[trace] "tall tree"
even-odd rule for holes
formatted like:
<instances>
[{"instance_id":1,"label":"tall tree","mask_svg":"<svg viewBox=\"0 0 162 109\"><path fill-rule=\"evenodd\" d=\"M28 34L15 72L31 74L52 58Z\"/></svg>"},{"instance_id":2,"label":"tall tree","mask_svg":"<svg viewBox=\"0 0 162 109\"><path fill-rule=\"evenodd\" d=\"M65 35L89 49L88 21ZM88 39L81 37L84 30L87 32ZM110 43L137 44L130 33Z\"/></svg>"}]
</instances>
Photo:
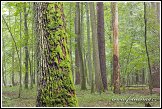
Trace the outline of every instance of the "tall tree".
<instances>
[{"instance_id":1,"label":"tall tree","mask_svg":"<svg viewBox=\"0 0 162 109\"><path fill-rule=\"evenodd\" d=\"M70 35L70 53L71 63L71 67L73 78L73 82L74 80L74 75L73 64L72 51L72 41L71 30L72 32L71 26L72 12L72 4L71 2L69 6L70 10L69 8L70 18L69 17L70 21L69 23Z\"/></svg>"},{"instance_id":2,"label":"tall tree","mask_svg":"<svg viewBox=\"0 0 162 109\"><path fill-rule=\"evenodd\" d=\"M144 33L145 45L147 58L149 70L149 86L150 94L152 94L152 88L153 90L152 83L152 76L151 67L149 54L148 50L147 41L147 23L146 10L146 4L144 1L144 25L145 23L144 27L145 31L144 29Z\"/></svg>"},{"instance_id":3,"label":"tall tree","mask_svg":"<svg viewBox=\"0 0 162 109\"><path fill-rule=\"evenodd\" d=\"M3 85L6 86L6 77L5 79L6 73L6 60L5 47L5 42L3 37L2 39L2 44L3 54L2 63L3 61L2 68L2 73Z\"/></svg>"},{"instance_id":4,"label":"tall tree","mask_svg":"<svg viewBox=\"0 0 162 109\"><path fill-rule=\"evenodd\" d=\"M111 3L112 7L111 5L112 10L113 26L113 77L114 83L113 81L114 87L114 91L112 92L119 94L120 92L120 73L119 58L119 54L118 39L118 9L117 4L118 3L115 2Z\"/></svg>"},{"instance_id":5,"label":"tall tree","mask_svg":"<svg viewBox=\"0 0 162 109\"><path fill-rule=\"evenodd\" d=\"M15 53L14 42L12 42L12 85L14 86L15 85L14 76L15 78L14 73L14 68L15 70L14 65L15 63L14 62L15 58L14 60Z\"/></svg>"},{"instance_id":6,"label":"tall tree","mask_svg":"<svg viewBox=\"0 0 162 109\"><path fill-rule=\"evenodd\" d=\"M26 10L27 8L27 3L24 3L24 8L23 6L24 10L24 31L25 39L24 37L25 41L25 48L24 46L25 52L25 70L26 68L25 75L25 88L28 89L29 73L28 75L28 63L29 59L28 46L28 37L29 37L28 33L28 29L27 20L28 14Z\"/></svg>"},{"instance_id":7,"label":"tall tree","mask_svg":"<svg viewBox=\"0 0 162 109\"><path fill-rule=\"evenodd\" d=\"M107 86L107 81L106 66L106 62L105 47L105 43L104 28L104 13L103 6L103 2L98 2L97 5L97 28L98 42L99 54L100 64L101 74L103 86L105 91L108 89Z\"/></svg>"},{"instance_id":8,"label":"tall tree","mask_svg":"<svg viewBox=\"0 0 162 109\"><path fill-rule=\"evenodd\" d=\"M103 88L101 77L101 73L99 72L101 72L100 67L99 55L98 46L97 34L96 19L96 15L95 17L96 13L95 15L94 3L89 3L90 11L91 29L92 27L92 37L93 51L93 63L95 71L95 80L96 90L99 92L101 92Z\"/></svg>"},{"instance_id":9,"label":"tall tree","mask_svg":"<svg viewBox=\"0 0 162 109\"><path fill-rule=\"evenodd\" d=\"M40 3L36 3L37 9L43 11L37 11L37 33L38 37L40 37L40 45L39 43L41 59L39 59L41 62L41 68L39 73L40 77L38 88L37 99L37 107L42 106L40 107L49 106L47 107L53 106L57 107L58 106L77 106L77 102L76 95L72 79L70 60L69 52L67 46L67 41L68 39L67 34L65 30L66 25L65 24L65 18L63 10L63 3L59 2L55 3L39 2Z\"/></svg>"},{"instance_id":10,"label":"tall tree","mask_svg":"<svg viewBox=\"0 0 162 109\"><path fill-rule=\"evenodd\" d=\"M84 31L84 27L83 29L84 25L82 24L84 24L83 17L83 11L84 7L83 9L83 3L80 4L81 5L81 9L80 7L81 13L79 14L78 12L78 17L80 18L81 16L81 19L78 20L78 24L80 25L77 25L81 27L77 27L78 42L78 49L79 53L80 65L81 79L81 90L83 90L87 89L86 86L86 67L85 69L86 65L84 58L84 33L83 35ZM79 4L79 3L77 4L78 6Z\"/></svg>"},{"instance_id":11,"label":"tall tree","mask_svg":"<svg viewBox=\"0 0 162 109\"><path fill-rule=\"evenodd\" d=\"M77 84L75 85L80 84L80 76L79 63L80 62L79 59L78 43L78 34L77 36L78 32L78 27L80 19L79 14L80 16L80 11L79 6L80 5L76 4L76 8L75 19L75 34L77 35L75 39L75 76L76 74L75 80L75 84Z\"/></svg>"},{"instance_id":12,"label":"tall tree","mask_svg":"<svg viewBox=\"0 0 162 109\"><path fill-rule=\"evenodd\" d=\"M87 21L86 19L87 27L87 45L88 49L87 53L88 65L88 69L89 79L88 83L91 84L92 78L92 66L91 53L91 47L90 34L90 27L89 14L89 7L87 2L86 4L86 13Z\"/></svg>"},{"instance_id":13,"label":"tall tree","mask_svg":"<svg viewBox=\"0 0 162 109\"><path fill-rule=\"evenodd\" d=\"M22 62L21 64L22 60L22 51L21 53L22 50L20 45L20 66L19 79L19 85L20 83L19 90L19 96L18 97L20 98L22 87ZM22 39L22 35L21 31L22 29L22 24L21 26L22 22L22 12L20 11L19 15L20 13L20 41ZM22 43L21 44L22 46Z\"/></svg>"}]
</instances>

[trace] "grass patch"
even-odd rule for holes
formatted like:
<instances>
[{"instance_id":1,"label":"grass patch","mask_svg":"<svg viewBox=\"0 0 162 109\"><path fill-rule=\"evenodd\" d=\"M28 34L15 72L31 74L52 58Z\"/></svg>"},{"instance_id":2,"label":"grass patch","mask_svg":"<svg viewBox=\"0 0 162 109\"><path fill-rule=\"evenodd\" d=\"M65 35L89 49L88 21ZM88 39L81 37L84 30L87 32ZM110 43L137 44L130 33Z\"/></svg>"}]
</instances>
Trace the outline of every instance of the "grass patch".
<instances>
[{"instance_id":1,"label":"grass patch","mask_svg":"<svg viewBox=\"0 0 162 109\"><path fill-rule=\"evenodd\" d=\"M140 93L140 91L148 91L145 89L141 90L141 88L138 89L137 87L135 88L130 88L130 90L127 90L123 93L119 94L115 94L110 90L107 92L99 94L100 93L95 93L91 94L90 88L89 86L87 90L80 90L80 86L78 85L76 86L76 90L79 106L80 107L144 107L144 103L147 102L149 102L152 106L156 107L160 107L160 98L159 94L152 94L152 95ZM13 86L15 87L3 87L2 90L2 106L5 107L35 107L36 103L36 87L35 85L33 89L24 89L24 86L22 89L21 98L18 98L18 94L19 88L18 86ZM129 91L133 91L131 90L135 91L130 93ZM139 102L138 99L141 99ZM109 89L111 89L110 87ZM136 92L138 93L135 93Z\"/></svg>"}]
</instances>

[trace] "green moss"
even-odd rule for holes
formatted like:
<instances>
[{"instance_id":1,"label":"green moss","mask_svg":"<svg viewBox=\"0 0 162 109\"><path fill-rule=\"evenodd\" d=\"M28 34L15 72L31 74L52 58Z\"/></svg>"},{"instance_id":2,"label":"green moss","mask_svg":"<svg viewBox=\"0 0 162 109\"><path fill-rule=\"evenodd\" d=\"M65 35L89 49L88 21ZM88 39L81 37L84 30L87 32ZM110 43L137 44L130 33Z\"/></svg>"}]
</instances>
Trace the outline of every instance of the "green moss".
<instances>
[{"instance_id":1,"label":"green moss","mask_svg":"<svg viewBox=\"0 0 162 109\"><path fill-rule=\"evenodd\" d=\"M48 23L46 27L44 27L45 29L49 34L49 36L47 36L47 40L50 51L51 52L47 53L47 49L44 51L46 59L51 66L51 67L46 68L48 69L43 79L45 80L46 84L41 87L43 87L41 90L41 98L40 96L42 106L67 106L76 106L78 105L77 101L76 96L74 85L72 81L72 76L70 62L70 58L68 54L67 40L67 36L64 25L62 7L62 3L48 3L48 7L46 11L43 15L48 17L47 18Z\"/></svg>"}]
</instances>

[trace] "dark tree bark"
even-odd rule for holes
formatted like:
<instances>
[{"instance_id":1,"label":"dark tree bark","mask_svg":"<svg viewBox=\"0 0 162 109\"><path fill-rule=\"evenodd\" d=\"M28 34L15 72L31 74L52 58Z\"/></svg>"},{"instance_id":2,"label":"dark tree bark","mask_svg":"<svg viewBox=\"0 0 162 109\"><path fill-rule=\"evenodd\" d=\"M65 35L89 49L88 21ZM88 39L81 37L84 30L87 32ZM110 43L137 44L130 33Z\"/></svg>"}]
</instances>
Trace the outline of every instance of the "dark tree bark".
<instances>
[{"instance_id":1,"label":"dark tree bark","mask_svg":"<svg viewBox=\"0 0 162 109\"><path fill-rule=\"evenodd\" d=\"M37 96L37 105L35 106L42 107L59 107L66 106L64 107L71 106L77 106L77 102L76 95L73 82L72 79L72 75L70 61L69 50L67 46L67 41L68 39L66 31L65 18L63 10L63 3L58 2L56 3L38 2L40 3L35 3L36 6L39 11L37 11L37 36L40 40L39 45L40 62L39 64L40 68L39 73L39 78Z\"/></svg>"},{"instance_id":2,"label":"dark tree bark","mask_svg":"<svg viewBox=\"0 0 162 109\"><path fill-rule=\"evenodd\" d=\"M105 91L109 90L108 89L107 85L107 81L106 66L106 62L105 47L105 43L104 28L104 15L103 6L103 2L98 2L97 5L97 28L98 40L98 44L99 54L100 64L101 74L103 86Z\"/></svg>"},{"instance_id":3,"label":"dark tree bark","mask_svg":"<svg viewBox=\"0 0 162 109\"><path fill-rule=\"evenodd\" d=\"M79 65L80 61L79 60L79 56L78 43L78 35L77 35L75 39L75 44L76 42L75 47L75 73L76 77L75 78L75 84L77 84L75 85L80 84L80 74ZM80 20L79 16L78 16L80 12L79 7L79 5L76 6L76 10L75 23L75 34L78 34L77 32L78 30L78 24L79 26L78 22L79 24L78 20L79 22Z\"/></svg>"}]
</instances>

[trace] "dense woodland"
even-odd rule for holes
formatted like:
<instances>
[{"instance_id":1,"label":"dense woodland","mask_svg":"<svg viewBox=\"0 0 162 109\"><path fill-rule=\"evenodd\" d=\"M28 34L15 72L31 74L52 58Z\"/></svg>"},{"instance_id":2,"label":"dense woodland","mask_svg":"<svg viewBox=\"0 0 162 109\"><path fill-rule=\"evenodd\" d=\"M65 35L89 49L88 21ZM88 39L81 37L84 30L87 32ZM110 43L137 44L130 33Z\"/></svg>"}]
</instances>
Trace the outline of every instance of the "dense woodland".
<instances>
[{"instance_id":1,"label":"dense woodland","mask_svg":"<svg viewBox=\"0 0 162 109\"><path fill-rule=\"evenodd\" d=\"M1 85L2 89L2 106L7 107L70 107L68 106L91 107L138 107L151 106L160 107L160 10L161 2L2 2L1 7L2 16L1 25L2 23L1 30L2 31L1 38L2 52L1 50L2 66L2 81ZM148 99L152 98L156 99L151 101L148 100L134 101L126 103L121 100L113 101L115 99L125 99L133 95L137 98L143 97Z\"/></svg>"}]
</instances>

